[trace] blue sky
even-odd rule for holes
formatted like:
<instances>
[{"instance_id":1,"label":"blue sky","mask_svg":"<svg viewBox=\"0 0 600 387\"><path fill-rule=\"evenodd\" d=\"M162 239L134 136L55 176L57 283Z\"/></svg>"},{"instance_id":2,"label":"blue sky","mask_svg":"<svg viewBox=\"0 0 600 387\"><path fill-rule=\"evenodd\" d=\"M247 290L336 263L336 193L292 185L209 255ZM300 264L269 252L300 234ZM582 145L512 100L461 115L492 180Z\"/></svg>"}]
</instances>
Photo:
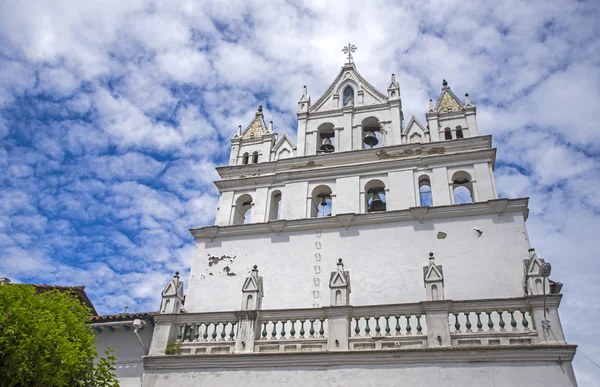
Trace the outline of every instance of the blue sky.
<instances>
[{"instance_id":1,"label":"blue sky","mask_svg":"<svg viewBox=\"0 0 600 387\"><path fill-rule=\"evenodd\" d=\"M226 163L230 139L238 125L246 126L260 104L279 133L287 132L295 139L295 108L304 84L314 98L324 91L345 61L341 49L349 40L358 47L354 59L361 74L382 91L393 72L400 83L406 123L412 114L423 122L429 99L437 97L444 77L458 96L468 92L477 108L480 132L491 135L498 152L496 171L498 189L504 197L531 197L528 230L534 248L553 265L553 278L565 284L561 313L567 337L591 358L600 361L600 341L594 333L600 314L596 296L600 291L597 232L600 218L600 173L598 161L600 150L600 33L597 1L503 1L485 5L450 1L421 2L400 6L401 2L265 2L249 0L224 2L121 0L49 2L4 0L0 7L0 274L19 282L84 285L100 313L120 312L126 304L134 311L156 310L160 291L175 269L187 275L194 245L187 228L211 224L216 206L215 166ZM579 354L575 363L580 385L593 385L600 372Z\"/></svg>"}]
</instances>

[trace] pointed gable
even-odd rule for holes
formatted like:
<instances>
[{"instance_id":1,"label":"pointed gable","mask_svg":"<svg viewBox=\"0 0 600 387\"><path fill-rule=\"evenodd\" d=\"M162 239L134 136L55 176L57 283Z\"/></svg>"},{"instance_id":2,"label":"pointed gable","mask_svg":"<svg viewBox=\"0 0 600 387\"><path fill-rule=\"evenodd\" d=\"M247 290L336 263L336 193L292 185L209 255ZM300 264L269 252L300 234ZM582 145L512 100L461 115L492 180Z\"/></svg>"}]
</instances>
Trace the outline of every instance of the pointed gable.
<instances>
[{"instance_id":1,"label":"pointed gable","mask_svg":"<svg viewBox=\"0 0 600 387\"><path fill-rule=\"evenodd\" d=\"M360 74L353 63L348 63L343 66L335 79L322 96L310 107L309 112L313 112L326 111L336 109L343 107L342 95L344 90L347 86L351 86L354 90L354 106L372 105L387 102L387 97L379 91L364 78Z\"/></svg>"},{"instance_id":2,"label":"pointed gable","mask_svg":"<svg viewBox=\"0 0 600 387\"><path fill-rule=\"evenodd\" d=\"M272 151L275 155L275 160L283 159L295 156L296 147L285 132L279 139L275 145L273 146Z\"/></svg>"},{"instance_id":3,"label":"pointed gable","mask_svg":"<svg viewBox=\"0 0 600 387\"><path fill-rule=\"evenodd\" d=\"M439 113L462 111L464 109L464 105L460 101L457 96L453 93L447 83L444 79L442 91L437 103L435 110Z\"/></svg>"},{"instance_id":4,"label":"pointed gable","mask_svg":"<svg viewBox=\"0 0 600 387\"><path fill-rule=\"evenodd\" d=\"M425 126L423 126L413 115L408 124L405 128L403 133L407 138L409 143L420 143L425 142L425 135L428 131Z\"/></svg>"},{"instance_id":5,"label":"pointed gable","mask_svg":"<svg viewBox=\"0 0 600 387\"><path fill-rule=\"evenodd\" d=\"M261 294L262 295L263 294L262 283L262 277L252 275L248 277L247 277L242 288L242 292L257 292Z\"/></svg>"},{"instance_id":6,"label":"pointed gable","mask_svg":"<svg viewBox=\"0 0 600 387\"><path fill-rule=\"evenodd\" d=\"M264 117L262 111L262 107L260 105L258 110L253 121L249 124L245 131L243 132L241 138L245 139L263 136L264 135L270 133L268 128L264 121Z\"/></svg>"}]
</instances>

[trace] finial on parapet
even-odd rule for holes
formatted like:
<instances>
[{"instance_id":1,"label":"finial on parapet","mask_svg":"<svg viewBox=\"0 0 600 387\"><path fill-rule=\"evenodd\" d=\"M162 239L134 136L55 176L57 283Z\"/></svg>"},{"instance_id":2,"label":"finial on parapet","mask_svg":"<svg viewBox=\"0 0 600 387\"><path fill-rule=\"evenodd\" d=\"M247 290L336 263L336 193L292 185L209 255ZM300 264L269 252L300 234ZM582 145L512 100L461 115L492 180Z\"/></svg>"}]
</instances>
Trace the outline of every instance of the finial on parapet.
<instances>
[{"instance_id":1,"label":"finial on parapet","mask_svg":"<svg viewBox=\"0 0 600 387\"><path fill-rule=\"evenodd\" d=\"M442 85L444 88L448 87L448 83L444 78L443 80Z\"/></svg>"},{"instance_id":2,"label":"finial on parapet","mask_svg":"<svg viewBox=\"0 0 600 387\"><path fill-rule=\"evenodd\" d=\"M423 267L424 279L424 283L426 290L427 301L444 300L444 283L443 270L441 265L436 265L435 260L434 253L430 251L429 256L429 261L428 265Z\"/></svg>"},{"instance_id":3,"label":"finial on parapet","mask_svg":"<svg viewBox=\"0 0 600 387\"><path fill-rule=\"evenodd\" d=\"M258 113L262 113L263 109L262 105L259 105L258 112Z\"/></svg>"},{"instance_id":4,"label":"finial on parapet","mask_svg":"<svg viewBox=\"0 0 600 387\"><path fill-rule=\"evenodd\" d=\"M242 301L242 310L260 310L262 305L263 291L263 278L260 276L258 276L258 272L257 265L254 265L252 270L251 275L246 278L242 287L243 298Z\"/></svg>"},{"instance_id":5,"label":"finial on parapet","mask_svg":"<svg viewBox=\"0 0 600 387\"><path fill-rule=\"evenodd\" d=\"M183 281L180 281L179 272L180 271L176 271L173 277L169 282L164 289L161 294L161 303L160 314L173 314L180 313L181 307L184 303L183 285L184 285Z\"/></svg>"},{"instance_id":6,"label":"finial on parapet","mask_svg":"<svg viewBox=\"0 0 600 387\"><path fill-rule=\"evenodd\" d=\"M349 296L351 291L350 284L350 279L349 272L344 270L344 266L343 262L341 258L339 258L337 264L337 270L330 273L330 277L329 286L331 290L330 293L331 294L330 305L333 306L349 305Z\"/></svg>"},{"instance_id":7,"label":"finial on parapet","mask_svg":"<svg viewBox=\"0 0 600 387\"><path fill-rule=\"evenodd\" d=\"M430 112L434 111L434 104L433 99L429 99L429 110Z\"/></svg>"},{"instance_id":8,"label":"finial on parapet","mask_svg":"<svg viewBox=\"0 0 600 387\"><path fill-rule=\"evenodd\" d=\"M468 93L465 93L465 106L471 106L471 103L470 98Z\"/></svg>"}]
</instances>

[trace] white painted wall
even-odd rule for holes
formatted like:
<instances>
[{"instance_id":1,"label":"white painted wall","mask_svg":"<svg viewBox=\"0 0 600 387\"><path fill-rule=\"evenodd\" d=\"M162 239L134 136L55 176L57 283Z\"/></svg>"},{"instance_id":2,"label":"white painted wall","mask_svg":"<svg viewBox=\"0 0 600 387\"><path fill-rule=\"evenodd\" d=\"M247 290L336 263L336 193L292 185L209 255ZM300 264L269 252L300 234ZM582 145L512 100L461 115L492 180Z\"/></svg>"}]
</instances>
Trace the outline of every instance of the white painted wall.
<instances>
[{"instance_id":1,"label":"white painted wall","mask_svg":"<svg viewBox=\"0 0 600 387\"><path fill-rule=\"evenodd\" d=\"M333 386L358 387L368 386L372 387L385 386L454 386L458 387L477 386L511 387L518 386L534 386L557 387L576 386L570 363L557 364L545 362L520 364L510 363L443 363L424 365L398 365L383 367L370 365L363 367L313 367L306 369L280 369L228 370L216 372L148 373L144 377L144 387L175 386L187 387L196 386L235 386L242 385L247 387L312 386Z\"/></svg>"},{"instance_id":2,"label":"white painted wall","mask_svg":"<svg viewBox=\"0 0 600 387\"><path fill-rule=\"evenodd\" d=\"M469 299L515 297L523 296L522 260L528 257L529 243L522 215L516 213L500 215L485 215L435 220L389 223L377 225L332 229L308 231L223 238L218 238L211 242L197 244L187 293L186 310L194 312L237 310L240 304L242 283L254 264L258 265L259 273L264 279L263 309L298 308L329 305L328 275L335 269L336 260L342 257L352 279L351 305L360 305L416 302L426 300L422 268L428 264L428 252L434 251L437 263L443 265L445 278L445 294L447 299ZM211 267L208 266L208 256L230 256L233 262L225 261ZM228 265L237 276L226 276L222 269ZM438 232L447 233L446 239L438 239ZM480 229L483 233L480 237L474 228Z\"/></svg>"},{"instance_id":3,"label":"white painted wall","mask_svg":"<svg viewBox=\"0 0 600 387\"><path fill-rule=\"evenodd\" d=\"M145 354L131 326L131 321L124 323L130 326L129 332L116 325L114 332L104 329L99 333L95 332L95 341L99 355L104 357L104 352L106 348L110 348L114 351L114 355L117 359L115 374L119 381L121 387L139 387L141 384L141 378L143 373L142 358ZM149 349L152 337L153 329L151 325L147 325L138 331L147 348Z\"/></svg>"}]
</instances>

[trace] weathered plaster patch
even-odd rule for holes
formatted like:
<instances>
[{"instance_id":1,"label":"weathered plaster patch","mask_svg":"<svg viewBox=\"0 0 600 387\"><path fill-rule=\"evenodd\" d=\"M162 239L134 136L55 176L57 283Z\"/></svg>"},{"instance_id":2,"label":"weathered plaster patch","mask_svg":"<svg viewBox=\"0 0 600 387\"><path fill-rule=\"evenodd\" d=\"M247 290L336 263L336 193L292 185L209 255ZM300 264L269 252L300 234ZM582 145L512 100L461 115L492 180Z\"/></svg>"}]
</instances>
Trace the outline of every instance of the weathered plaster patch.
<instances>
[{"instance_id":1,"label":"weathered plaster patch","mask_svg":"<svg viewBox=\"0 0 600 387\"><path fill-rule=\"evenodd\" d=\"M437 235L437 239L445 239L447 237L447 233L439 231Z\"/></svg>"}]
</instances>

